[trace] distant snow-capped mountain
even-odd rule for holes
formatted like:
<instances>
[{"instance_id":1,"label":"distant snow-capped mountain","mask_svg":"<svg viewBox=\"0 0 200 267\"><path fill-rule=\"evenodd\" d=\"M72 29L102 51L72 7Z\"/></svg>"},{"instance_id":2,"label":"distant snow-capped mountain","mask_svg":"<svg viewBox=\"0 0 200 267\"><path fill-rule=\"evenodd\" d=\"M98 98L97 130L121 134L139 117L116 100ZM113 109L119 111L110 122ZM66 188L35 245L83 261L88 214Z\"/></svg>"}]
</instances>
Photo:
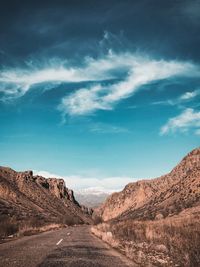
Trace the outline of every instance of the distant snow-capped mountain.
<instances>
[{"instance_id":1,"label":"distant snow-capped mountain","mask_svg":"<svg viewBox=\"0 0 200 267\"><path fill-rule=\"evenodd\" d=\"M75 194L76 198L80 204L90 207L96 207L103 203L110 194L113 193L113 190L105 190L104 188L98 187L91 187L82 189L78 190L75 190Z\"/></svg>"}]
</instances>

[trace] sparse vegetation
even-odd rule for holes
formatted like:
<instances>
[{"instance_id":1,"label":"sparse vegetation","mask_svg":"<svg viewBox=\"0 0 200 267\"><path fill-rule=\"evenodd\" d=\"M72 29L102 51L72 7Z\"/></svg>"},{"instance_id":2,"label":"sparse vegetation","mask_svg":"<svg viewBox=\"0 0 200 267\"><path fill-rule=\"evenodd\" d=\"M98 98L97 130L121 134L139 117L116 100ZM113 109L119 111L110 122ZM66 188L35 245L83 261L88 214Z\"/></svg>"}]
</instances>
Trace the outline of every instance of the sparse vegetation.
<instances>
[{"instance_id":1,"label":"sparse vegetation","mask_svg":"<svg viewBox=\"0 0 200 267\"><path fill-rule=\"evenodd\" d=\"M200 266L200 223L199 225L200 217L200 212L193 215L181 216L176 216L154 221L144 221L126 220L117 222L113 222L101 224L94 228L92 232L101 238L112 246L118 248L130 258L142 266L166 266L195 267ZM109 233L109 237L112 235L112 239L104 237Z\"/></svg>"},{"instance_id":2,"label":"sparse vegetation","mask_svg":"<svg viewBox=\"0 0 200 267\"><path fill-rule=\"evenodd\" d=\"M6 167L0 167L0 239L5 238L11 235L17 236L34 234L35 233L45 231L49 229L61 227L66 225L70 225L86 223L92 223L92 220L87 208L83 209L75 199L73 195L73 191L67 188L63 179L49 178L49 179L39 176L33 176L33 171L18 172Z\"/></svg>"},{"instance_id":3,"label":"sparse vegetation","mask_svg":"<svg viewBox=\"0 0 200 267\"><path fill-rule=\"evenodd\" d=\"M7 216L1 216L0 225L0 238L3 238L7 236L12 235L18 232L19 228L19 226L15 218L11 218Z\"/></svg>"},{"instance_id":4,"label":"sparse vegetation","mask_svg":"<svg viewBox=\"0 0 200 267\"><path fill-rule=\"evenodd\" d=\"M63 224L70 226L77 224L83 224L84 223L81 219L76 217L68 216L69 217L65 217L63 220Z\"/></svg>"},{"instance_id":5,"label":"sparse vegetation","mask_svg":"<svg viewBox=\"0 0 200 267\"><path fill-rule=\"evenodd\" d=\"M94 214L93 217L93 224L95 225L99 224L103 222L101 216L100 216L96 214Z\"/></svg>"},{"instance_id":6,"label":"sparse vegetation","mask_svg":"<svg viewBox=\"0 0 200 267\"><path fill-rule=\"evenodd\" d=\"M0 225L0 238L2 239L6 238L10 236L22 236L35 234L37 233L55 229L60 228L65 226L67 224L63 224L48 222L43 221L45 220L39 220L37 217L29 218L29 220L17 220L17 218L13 216L14 217L5 216L1 216Z\"/></svg>"}]
</instances>

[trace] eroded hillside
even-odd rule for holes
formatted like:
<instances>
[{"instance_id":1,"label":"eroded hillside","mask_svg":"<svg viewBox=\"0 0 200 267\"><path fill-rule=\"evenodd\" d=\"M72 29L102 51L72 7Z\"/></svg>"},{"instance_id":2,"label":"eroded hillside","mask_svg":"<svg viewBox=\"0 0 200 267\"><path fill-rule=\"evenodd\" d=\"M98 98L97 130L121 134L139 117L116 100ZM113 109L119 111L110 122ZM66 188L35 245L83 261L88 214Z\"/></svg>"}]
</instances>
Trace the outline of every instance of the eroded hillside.
<instances>
[{"instance_id":1,"label":"eroded hillside","mask_svg":"<svg viewBox=\"0 0 200 267\"><path fill-rule=\"evenodd\" d=\"M150 180L143 180L133 183L128 184L121 192L112 194L100 208L96 211L102 218L105 221L118 217L128 217L141 219L145 218L149 219L153 219L157 217L165 217L179 212L185 208L194 206L199 204L200 184L200 148L194 150L185 157L169 174Z\"/></svg>"},{"instance_id":2,"label":"eroded hillside","mask_svg":"<svg viewBox=\"0 0 200 267\"><path fill-rule=\"evenodd\" d=\"M39 176L33 176L32 171L21 172L17 172L9 168L4 167L0 167L0 217L2 222L18 225L21 227L24 225L31 224L35 226L51 223L76 224L85 223L91 223L91 210L79 205L79 203L74 199L73 191L67 188L63 179L49 178L49 179Z\"/></svg>"},{"instance_id":3,"label":"eroded hillside","mask_svg":"<svg viewBox=\"0 0 200 267\"><path fill-rule=\"evenodd\" d=\"M193 267L200 266L200 226L199 222L200 218L200 148L194 150L190 153L168 174L156 179L139 181L139 182L128 184L122 192L116 193L110 196L107 200L95 213L96 216L100 215L105 222L98 225L92 228L93 233L114 247L118 249L137 264L144 267L149 266L158 266L169 267L173 266L182 267Z\"/></svg>"}]
</instances>

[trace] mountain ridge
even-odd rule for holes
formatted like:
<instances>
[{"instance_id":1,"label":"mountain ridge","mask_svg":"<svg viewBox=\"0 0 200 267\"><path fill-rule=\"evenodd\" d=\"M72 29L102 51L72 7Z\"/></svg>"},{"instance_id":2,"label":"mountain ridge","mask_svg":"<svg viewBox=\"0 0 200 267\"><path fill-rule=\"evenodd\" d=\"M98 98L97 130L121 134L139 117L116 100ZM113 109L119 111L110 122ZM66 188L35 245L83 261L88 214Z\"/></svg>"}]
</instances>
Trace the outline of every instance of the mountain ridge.
<instances>
[{"instance_id":1,"label":"mountain ridge","mask_svg":"<svg viewBox=\"0 0 200 267\"><path fill-rule=\"evenodd\" d=\"M167 193L170 189L176 191L179 183L181 189L181 181L184 182L184 178L194 176L193 172L195 172L198 177L200 168L200 147L192 151L185 156L180 163L167 174L157 178L140 180L136 182L130 183L120 192L114 193L110 196L107 199L100 207L96 209L95 213L99 214L105 221L116 218L129 210L135 211L140 209L144 206L143 210L147 209L147 204L153 202L155 205L156 199L162 198L160 195ZM198 194L198 181L196 181L195 189ZM152 203L148 208L153 205ZM192 181L192 179L187 178ZM138 218L140 217L138 213ZM141 216L141 210L140 213Z\"/></svg>"},{"instance_id":2,"label":"mountain ridge","mask_svg":"<svg viewBox=\"0 0 200 267\"><path fill-rule=\"evenodd\" d=\"M112 194L99 209L96 209L93 216L98 218L97 225L92 228L92 232L100 238L123 253L135 263L139 266L143 267L150 266L158 266L169 267L173 266L182 267L193 267L200 266L200 223L200 147L190 152L182 160L172 171L165 175L151 180L144 180L128 184L121 192Z\"/></svg>"},{"instance_id":3,"label":"mountain ridge","mask_svg":"<svg viewBox=\"0 0 200 267\"><path fill-rule=\"evenodd\" d=\"M29 221L33 221L37 224L55 223L74 224L86 223L88 224L92 223L91 215L93 210L81 205L75 199L73 191L67 188L63 179L51 178L45 178L41 176L34 176L32 171L17 172L8 167L0 167L0 217L2 221L11 220L15 220L20 225Z\"/></svg>"}]
</instances>

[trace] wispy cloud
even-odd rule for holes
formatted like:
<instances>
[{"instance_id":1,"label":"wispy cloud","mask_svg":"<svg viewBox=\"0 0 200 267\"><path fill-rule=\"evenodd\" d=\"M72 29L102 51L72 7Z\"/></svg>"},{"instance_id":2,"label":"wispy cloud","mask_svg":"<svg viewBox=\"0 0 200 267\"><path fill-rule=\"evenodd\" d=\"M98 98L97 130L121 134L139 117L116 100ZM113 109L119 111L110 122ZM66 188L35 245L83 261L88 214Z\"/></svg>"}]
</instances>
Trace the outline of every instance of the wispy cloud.
<instances>
[{"instance_id":1,"label":"wispy cloud","mask_svg":"<svg viewBox=\"0 0 200 267\"><path fill-rule=\"evenodd\" d=\"M189 100L194 98L198 95L200 94L200 90L195 90L193 91L184 93L184 94L180 96L180 100Z\"/></svg>"},{"instance_id":2,"label":"wispy cloud","mask_svg":"<svg viewBox=\"0 0 200 267\"><path fill-rule=\"evenodd\" d=\"M123 62L127 62L126 68L128 68L127 74L121 81L106 85L98 84L87 88L83 88L63 98L61 104L59 108L64 114L77 115L83 115L91 113L97 110L106 110L113 109L113 107L117 102L130 96L134 94L141 86L156 80L165 79L178 75L189 76L197 75L197 70L195 66L189 63L186 63L174 61L165 61L163 60L157 61L142 57L136 57L130 54L129 56L121 54L122 55L118 55L114 54L116 55L111 55L113 62L112 70L117 72L117 68L115 66L116 57L124 64ZM124 67L123 65L119 66L118 66L122 71ZM104 59L106 63L108 59ZM109 65L111 63L109 58Z\"/></svg>"},{"instance_id":3,"label":"wispy cloud","mask_svg":"<svg viewBox=\"0 0 200 267\"><path fill-rule=\"evenodd\" d=\"M191 91L186 92L178 97L177 98L164 100L152 102L151 105L166 105L171 106L180 105L184 103L188 103L186 102L191 101L196 97L200 95L200 91L198 88L197 90Z\"/></svg>"},{"instance_id":4,"label":"wispy cloud","mask_svg":"<svg viewBox=\"0 0 200 267\"><path fill-rule=\"evenodd\" d=\"M89 130L91 131L89 132L98 133L104 134L104 133L108 134L107 133L113 134L122 133L128 133L132 132L128 129L124 127L114 125L103 123L93 123L92 125L91 123Z\"/></svg>"},{"instance_id":5,"label":"wispy cloud","mask_svg":"<svg viewBox=\"0 0 200 267\"><path fill-rule=\"evenodd\" d=\"M111 50L106 56L96 59L90 57L86 57L80 62L80 66L72 66L68 61L53 60L43 66L37 63L27 63L27 69L16 68L14 69L5 69L0 72L0 91L13 96L18 97L22 95L28 91L33 85L37 84L59 82L68 82L101 81L109 79L115 79L120 77L120 73L128 71L129 67L131 64L131 60L128 53L124 55L124 62L121 62L121 57L113 56Z\"/></svg>"},{"instance_id":6,"label":"wispy cloud","mask_svg":"<svg viewBox=\"0 0 200 267\"><path fill-rule=\"evenodd\" d=\"M167 105L172 106L176 104L174 103L178 100L172 100L168 99L166 100L155 101L149 104L152 105L166 105L169 106Z\"/></svg>"},{"instance_id":7,"label":"wispy cloud","mask_svg":"<svg viewBox=\"0 0 200 267\"><path fill-rule=\"evenodd\" d=\"M200 112L195 110L191 108L186 108L182 113L175 117L169 119L167 123L162 127L160 132L162 136L171 132L172 133L179 131L183 132L187 132L188 130L192 130L197 134L199 134L200 130Z\"/></svg>"},{"instance_id":8,"label":"wispy cloud","mask_svg":"<svg viewBox=\"0 0 200 267\"><path fill-rule=\"evenodd\" d=\"M107 54L98 58L85 57L79 66L70 65L70 63L65 61L61 62L55 62L49 66L41 67L35 67L33 63L27 70L17 69L12 70L6 69L0 72L0 91L4 93L5 98L19 97L25 94L33 86L37 84L41 84L41 88L45 87L45 83L51 84L55 83L93 82L93 85L78 89L69 95L66 95L61 101L59 108L63 115L84 115L89 114L97 110L106 110L113 109L116 103L134 94L141 86L157 80L170 78L178 75L189 76L195 76L199 75L198 66L188 62L157 60L152 59L148 57L126 52L124 53L115 53L110 50ZM108 80L113 80L109 84Z\"/></svg>"}]
</instances>

